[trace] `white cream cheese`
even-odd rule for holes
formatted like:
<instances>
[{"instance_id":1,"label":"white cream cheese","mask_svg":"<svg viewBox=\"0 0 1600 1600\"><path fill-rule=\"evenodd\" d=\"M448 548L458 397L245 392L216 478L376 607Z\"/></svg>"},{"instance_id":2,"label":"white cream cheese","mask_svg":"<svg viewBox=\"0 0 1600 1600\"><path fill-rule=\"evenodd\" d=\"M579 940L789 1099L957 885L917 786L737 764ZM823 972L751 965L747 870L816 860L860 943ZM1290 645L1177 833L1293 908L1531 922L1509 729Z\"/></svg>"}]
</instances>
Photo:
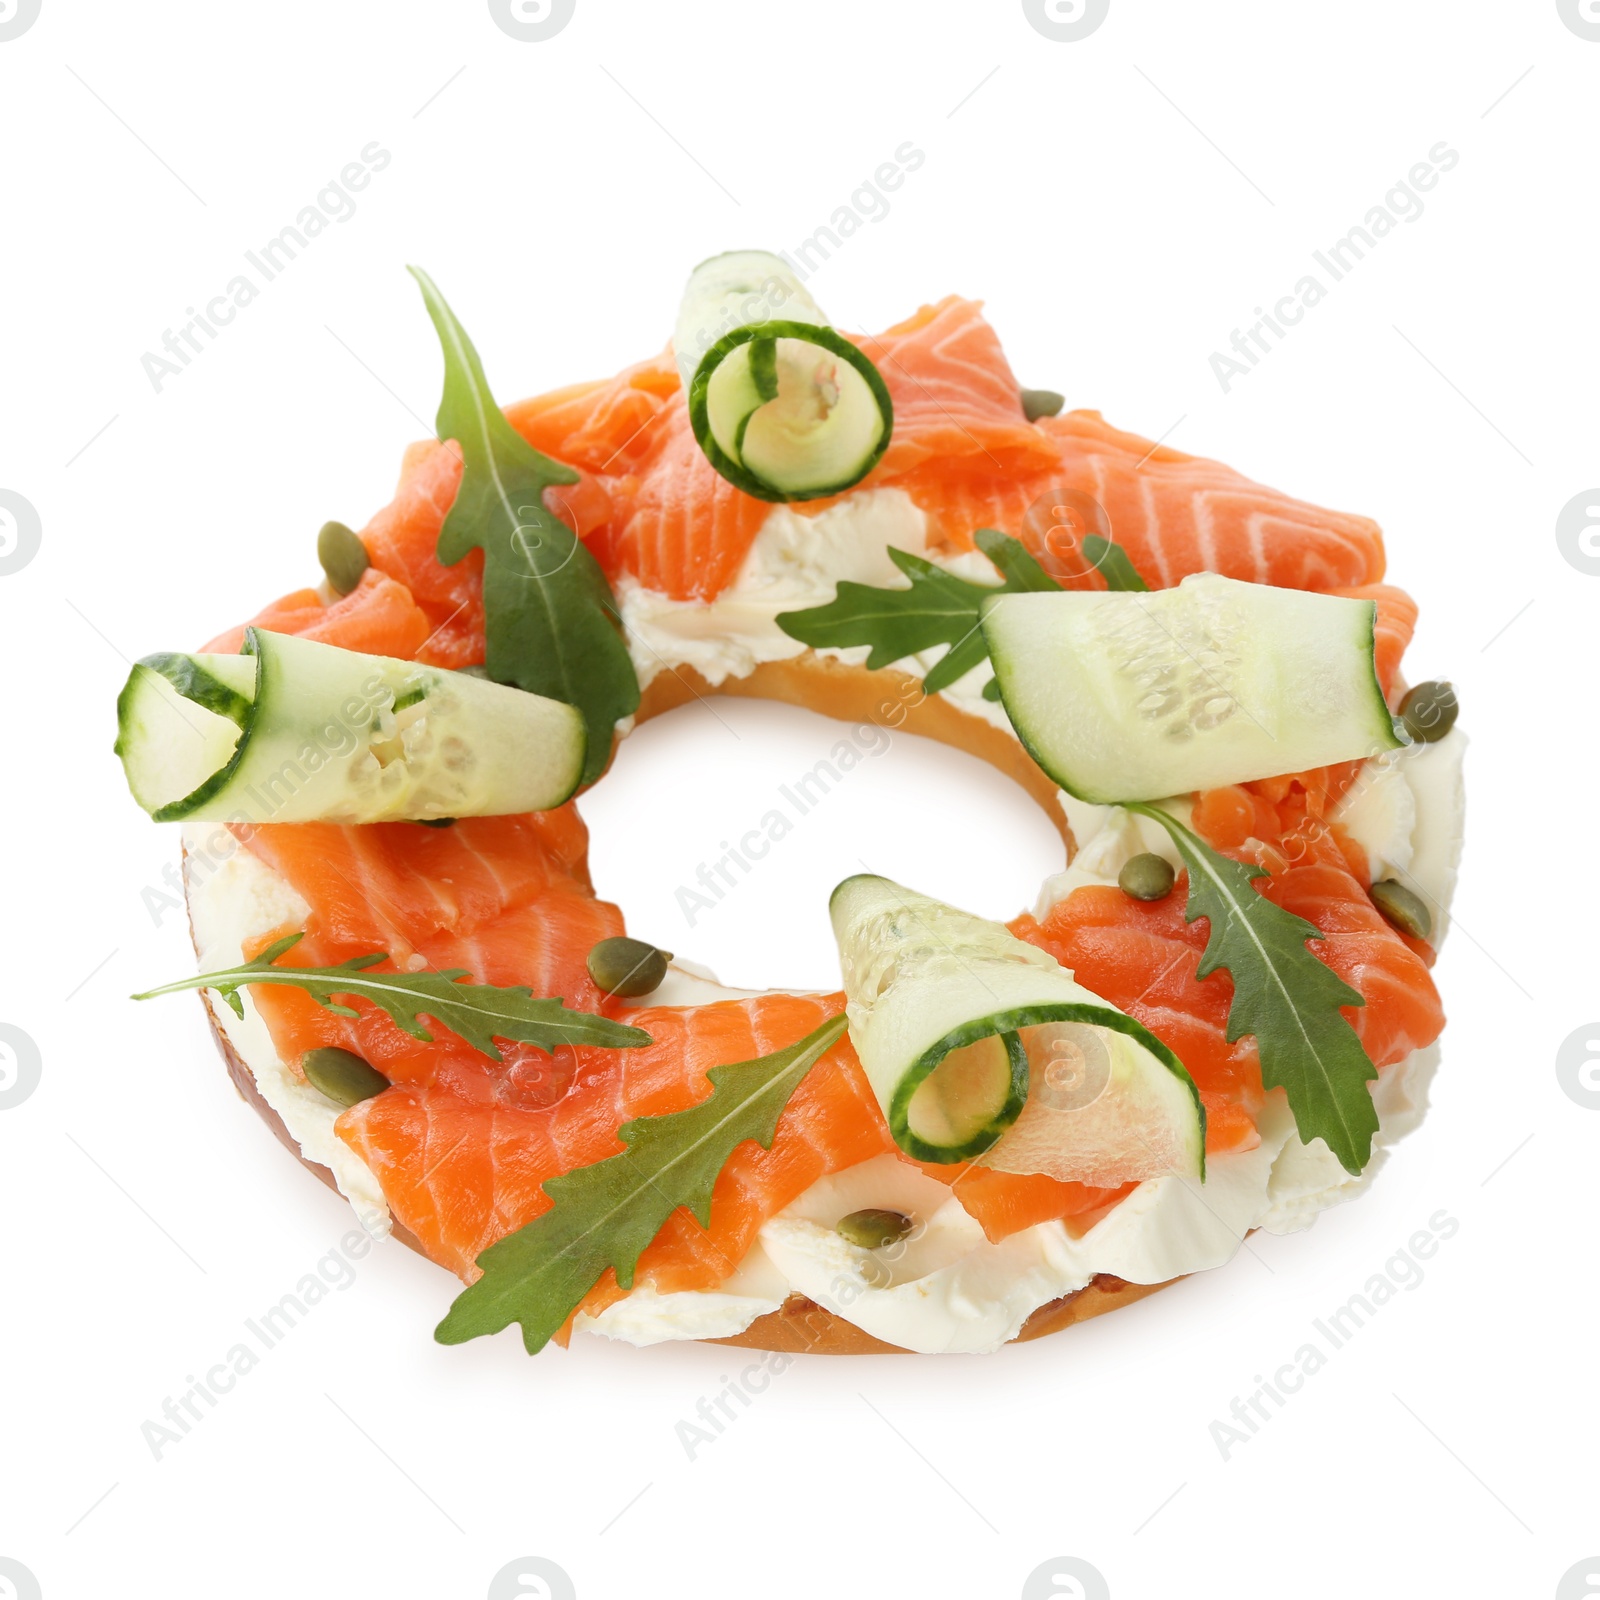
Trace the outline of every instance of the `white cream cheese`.
<instances>
[{"instance_id":1,"label":"white cream cheese","mask_svg":"<svg viewBox=\"0 0 1600 1600\"><path fill-rule=\"evenodd\" d=\"M187 875L189 908L197 954L202 972L231 968L244 961L243 943L282 926L302 924L311 909L288 881L241 845L220 860L207 847L218 835L214 824L184 824L183 837L189 856ZM391 1224L388 1206L378 1181L362 1160L339 1138L333 1126L342 1108L291 1072L281 1060L248 987L238 990L244 1015L238 1019L218 1003L212 1010L233 1048L249 1068L265 1101L279 1116L307 1159L326 1166L367 1230L377 1238L389 1234Z\"/></svg>"},{"instance_id":2,"label":"white cream cheese","mask_svg":"<svg viewBox=\"0 0 1600 1600\"><path fill-rule=\"evenodd\" d=\"M734 582L710 602L672 600L624 576L615 588L640 684L647 685L661 672L690 666L713 685L748 674L759 664L796 657L807 648L777 627L777 614L828 604L843 579L877 587L905 587L906 581L887 555L890 546L918 555L972 581L995 584L1000 577L981 552L944 556L927 550L927 518L902 489L862 489L816 515L804 516L788 506L777 506L766 518ZM986 660L942 693L960 709L1010 733L1010 724L1002 706L982 698L982 690L993 674ZM944 652L942 646L892 664L915 676L923 677ZM856 665L867 660L868 646L818 651Z\"/></svg>"},{"instance_id":3,"label":"white cream cheese","mask_svg":"<svg viewBox=\"0 0 1600 1600\"><path fill-rule=\"evenodd\" d=\"M1349 792L1342 799L1332 815L1367 852L1373 881L1393 877L1419 895L1434 913L1433 944L1437 949L1448 929L1449 907L1457 878L1464 828L1463 761L1468 740L1459 728L1438 742L1408 746L1368 761Z\"/></svg>"},{"instance_id":4,"label":"white cream cheese","mask_svg":"<svg viewBox=\"0 0 1600 1600\"><path fill-rule=\"evenodd\" d=\"M1077 848L1069 867L1045 880L1035 907L1035 917L1042 921L1053 907L1080 886L1114 884L1123 866L1134 856L1145 853L1157 854L1179 870L1183 864L1170 835L1159 823L1119 807L1090 804L1059 790L1057 796L1068 821ZM1193 800L1187 795L1157 802L1158 806L1186 825L1192 820Z\"/></svg>"},{"instance_id":5,"label":"white cream cheese","mask_svg":"<svg viewBox=\"0 0 1600 1600\"><path fill-rule=\"evenodd\" d=\"M787 506L776 506L764 522L733 584L709 602L676 601L622 577L615 587L640 683L647 686L661 671L689 665L713 685L751 672L757 664L799 656L807 647L783 633L774 620L779 613L825 604L834 598L837 583L845 579L873 586L895 586L905 583L887 555L889 545L924 555L927 519L901 489L862 490L815 516L803 516ZM865 661L868 647L834 653L853 661Z\"/></svg>"}]
</instances>

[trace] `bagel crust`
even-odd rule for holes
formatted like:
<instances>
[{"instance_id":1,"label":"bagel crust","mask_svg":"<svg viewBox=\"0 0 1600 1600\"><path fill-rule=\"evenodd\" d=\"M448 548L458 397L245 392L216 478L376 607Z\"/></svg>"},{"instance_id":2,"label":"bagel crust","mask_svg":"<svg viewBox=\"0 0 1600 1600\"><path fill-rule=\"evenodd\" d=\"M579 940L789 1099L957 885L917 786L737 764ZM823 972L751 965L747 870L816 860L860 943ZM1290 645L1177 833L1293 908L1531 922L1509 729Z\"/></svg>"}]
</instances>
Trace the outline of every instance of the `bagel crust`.
<instances>
[{"instance_id":1,"label":"bagel crust","mask_svg":"<svg viewBox=\"0 0 1600 1600\"><path fill-rule=\"evenodd\" d=\"M824 1355L911 1354L901 1347L880 1341L851 1323L802 1296L793 1294L781 1308L756 1319L742 1334L706 1342L765 1350ZM1085 1288L1037 1307L1011 1342L1022 1342L1041 1338L1149 1295L1179 1279L1152 1285L1132 1284L1109 1274L1098 1274Z\"/></svg>"},{"instance_id":2,"label":"bagel crust","mask_svg":"<svg viewBox=\"0 0 1600 1600\"><path fill-rule=\"evenodd\" d=\"M639 723L697 699L719 695L767 699L797 705L843 722L869 722L933 739L983 759L1027 791L1056 826L1070 857L1073 838L1056 790L1015 739L939 697L926 694L919 679L892 669L874 671L807 652L793 658L759 665L749 674L714 686L692 667L663 670L644 691L637 717ZM757 1318L739 1335L704 1342L767 1351L821 1355L911 1354L902 1348L880 1340L802 1295L794 1294L778 1309ZM1040 1306L1028 1318L1012 1342L1033 1341L1146 1297L1178 1279L1156 1284L1133 1284L1108 1274L1098 1274L1086 1287ZM250 1068L234 1047L208 993L200 991L208 1020L235 1088L299 1162L337 1193L334 1175L325 1165L307 1159L277 1112L264 1100ZM428 1255L418 1238L396 1219L392 1235L420 1255Z\"/></svg>"}]
</instances>

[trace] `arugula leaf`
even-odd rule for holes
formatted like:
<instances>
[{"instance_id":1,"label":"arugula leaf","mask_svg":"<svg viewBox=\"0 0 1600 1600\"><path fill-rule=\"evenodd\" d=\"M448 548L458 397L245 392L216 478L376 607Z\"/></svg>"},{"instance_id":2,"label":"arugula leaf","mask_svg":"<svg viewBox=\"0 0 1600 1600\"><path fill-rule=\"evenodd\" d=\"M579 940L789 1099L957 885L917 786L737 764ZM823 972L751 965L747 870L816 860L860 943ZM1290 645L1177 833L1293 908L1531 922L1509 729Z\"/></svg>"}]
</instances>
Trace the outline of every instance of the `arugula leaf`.
<instances>
[{"instance_id":1,"label":"arugula leaf","mask_svg":"<svg viewBox=\"0 0 1600 1600\"><path fill-rule=\"evenodd\" d=\"M1121 546L1098 535L1086 534L1082 538L1080 547L1085 558L1105 581L1108 590L1119 592L1148 592L1148 587Z\"/></svg>"},{"instance_id":2,"label":"arugula leaf","mask_svg":"<svg viewBox=\"0 0 1600 1600\"><path fill-rule=\"evenodd\" d=\"M211 988L242 1018L241 985L277 984L302 988L330 1012L354 1018L361 1013L332 999L335 994L365 998L381 1008L404 1032L426 1043L434 1038L419 1020L423 1012L496 1061L504 1059L493 1038L532 1043L547 1051L565 1044L627 1049L652 1043L650 1034L597 1015L568 1009L560 999L534 998L527 987L483 985L465 981L465 968L432 972L376 973L367 970L388 958L385 952L366 954L328 968L277 967L274 963L305 936L301 931L275 941L254 959L238 967L188 978L131 997L137 1000L193 989Z\"/></svg>"},{"instance_id":3,"label":"arugula leaf","mask_svg":"<svg viewBox=\"0 0 1600 1600\"><path fill-rule=\"evenodd\" d=\"M1062 586L1053 579L1021 541L998 530L982 528L974 532L975 543L1005 579L1002 589L1008 592L1044 592L1059 591Z\"/></svg>"},{"instance_id":4,"label":"arugula leaf","mask_svg":"<svg viewBox=\"0 0 1600 1600\"><path fill-rule=\"evenodd\" d=\"M951 647L925 676L924 689L931 694L948 687L988 657L980 622L982 602L993 594L1058 591L1061 587L1018 539L992 529L978 529L974 541L1004 577L1000 585L973 583L922 558L890 546L888 553L895 566L910 579L910 588L876 588L847 580L838 583L835 600L822 606L778 615L777 625L792 637L814 647L872 646L866 665L873 671L942 643ZM1145 588L1123 550L1111 542L1092 536L1084 540L1084 553L1099 567L1111 588ZM999 699L997 686L991 683L983 691L986 698ZM1090 541L1104 550L1091 552Z\"/></svg>"},{"instance_id":5,"label":"arugula leaf","mask_svg":"<svg viewBox=\"0 0 1600 1600\"><path fill-rule=\"evenodd\" d=\"M982 601L997 592L1058 588L1019 541L988 529L977 531L977 542L1007 579L1003 585L983 585L963 579L914 554L890 547L887 553L896 567L911 580L909 588L882 589L846 580L838 583L835 600L822 606L778 615L776 622L788 635L816 648L869 644L868 668L876 670L940 644L951 647L925 676L924 687L931 694L949 686L988 657L980 622Z\"/></svg>"},{"instance_id":6,"label":"arugula leaf","mask_svg":"<svg viewBox=\"0 0 1600 1600\"><path fill-rule=\"evenodd\" d=\"M458 493L440 531L436 555L443 565L455 565L473 548L483 549L487 672L490 678L573 705L583 713L589 740L582 782L593 782L610 759L615 722L637 710L640 694L637 677L619 628L617 607L604 575L588 548L543 503L544 488L579 481L576 472L536 451L512 428L492 396L475 348L427 273L412 267L443 348L446 380L436 422L439 439L456 441L465 466Z\"/></svg>"},{"instance_id":7,"label":"arugula leaf","mask_svg":"<svg viewBox=\"0 0 1600 1600\"><path fill-rule=\"evenodd\" d=\"M1229 1043L1246 1034L1255 1036L1265 1087L1284 1087L1302 1141L1322 1137L1347 1172L1358 1175L1368 1162L1379 1120L1367 1084L1379 1075L1340 1007L1363 1005L1365 999L1312 953L1306 940L1325 937L1312 923L1280 908L1255 889L1253 880L1270 875L1219 854L1169 814L1147 803L1129 803L1125 808L1160 823L1171 837L1190 874L1186 921L1208 917L1210 932L1197 973L1201 979L1223 966L1235 983L1226 1034Z\"/></svg>"},{"instance_id":8,"label":"arugula leaf","mask_svg":"<svg viewBox=\"0 0 1600 1600\"><path fill-rule=\"evenodd\" d=\"M533 1221L489 1247L477 1258L484 1275L457 1298L434 1334L439 1343L456 1344L520 1323L529 1354L541 1350L609 1267L623 1288L631 1288L639 1256L679 1206L688 1207L703 1228L709 1229L713 1186L736 1146L750 1139L770 1150L779 1116L806 1073L845 1032L846 1018L838 1016L784 1050L751 1061L714 1067L707 1074L714 1087L710 1097L682 1111L630 1120L618 1130L625 1152L545 1181L542 1187L554 1204Z\"/></svg>"},{"instance_id":9,"label":"arugula leaf","mask_svg":"<svg viewBox=\"0 0 1600 1600\"><path fill-rule=\"evenodd\" d=\"M821 606L777 615L777 625L793 638L817 648L870 644L867 666L875 670L943 643L952 647L926 677L925 687L931 692L954 681L986 657L986 647L979 623L981 599L996 590L962 580L920 557L892 547L887 552L896 567L911 580L908 588L885 589L843 580L837 586L835 600Z\"/></svg>"}]
</instances>

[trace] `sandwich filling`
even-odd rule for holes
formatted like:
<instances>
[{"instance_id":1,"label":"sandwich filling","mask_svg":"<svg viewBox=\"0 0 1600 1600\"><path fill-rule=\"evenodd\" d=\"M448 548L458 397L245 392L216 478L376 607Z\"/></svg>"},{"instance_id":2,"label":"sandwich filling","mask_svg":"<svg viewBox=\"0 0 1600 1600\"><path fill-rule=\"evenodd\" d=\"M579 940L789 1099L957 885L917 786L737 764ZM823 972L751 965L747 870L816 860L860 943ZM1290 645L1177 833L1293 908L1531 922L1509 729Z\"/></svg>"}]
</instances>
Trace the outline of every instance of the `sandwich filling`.
<instances>
[{"instance_id":1,"label":"sandwich filling","mask_svg":"<svg viewBox=\"0 0 1600 1600\"><path fill-rule=\"evenodd\" d=\"M762 1225L752 1246L714 1288L660 1291L646 1282L575 1319L574 1328L638 1344L734 1335L799 1294L886 1342L922 1353L992 1350L1015 1336L1033 1310L1106 1274L1146 1285L1222 1264L1254 1228L1282 1234L1307 1227L1319 1212L1362 1191L1382 1163L1384 1150L1420 1121L1438 1049L1431 1045L1383 1068L1372 1092L1378 1115L1377 1153L1358 1178L1346 1171L1321 1141L1301 1142L1281 1090L1266 1093L1253 1115L1255 1138L1210 1154L1204 1185L1182 1175L1150 1179L1083 1217L1038 1222L993 1241L963 1201L961 1183L940 1182L911 1161L883 1152L822 1177ZM926 556L960 576L993 582L984 556L929 551L925 515L905 493L892 488L860 490L811 518L780 506L770 512L734 583L709 602L678 600L624 579L617 589L641 682L673 667L691 666L714 685L805 649L777 626L777 614L825 602L842 578L876 585L893 582L889 546ZM1453 890L1462 830L1461 733L1373 759L1339 801L1332 818L1365 855L1371 881L1404 871L1436 907L1436 944ZM191 915L202 968L232 968L273 932L302 924L312 909L282 874L215 824L187 824ZM379 1179L335 1127L341 1111L281 1057L250 989L240 1019L215 1009L220 1026L308 1160L326 1165L371 1232L387 1232L390 1212ZM1134 855L1158 854L1180 863L1165 832L1145 817L1061 796L1078 848L1070 867L1046 882L1032 919L1041 928L1078 890L1108 891ZM750 994L722 988L708 972L679 959L649 1002L656 1007L697 1007ZM888 1251L864 1249L839 1233L840 1219L871 1208L901 1213L916 1224L905 1244ZM942 692L962 711L1009 732L1005 709L982 693L992 669L983 661ZM895 664L923 677L944 652L939 646ZM827 653L859 663L868 651L852 646ZM1165 804L1182 817L1193 811L1185 799Z\"/></svg>"}]
</instances>

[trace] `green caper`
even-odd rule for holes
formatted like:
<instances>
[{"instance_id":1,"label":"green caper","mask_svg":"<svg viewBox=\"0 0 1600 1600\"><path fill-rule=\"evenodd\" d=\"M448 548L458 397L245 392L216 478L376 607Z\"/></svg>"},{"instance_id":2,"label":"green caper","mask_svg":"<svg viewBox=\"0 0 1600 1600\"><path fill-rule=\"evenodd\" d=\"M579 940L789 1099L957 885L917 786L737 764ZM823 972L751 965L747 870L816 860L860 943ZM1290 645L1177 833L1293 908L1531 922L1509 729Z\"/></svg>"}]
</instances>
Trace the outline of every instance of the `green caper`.
<instances>
[{"instance_id":1,"label":"green caper","mask_svg":"<svg viewBox=\"0 0 1600 1600\"><path fill-rule=\"evenodd\" d=\"M1393 878L1375 882L1371 889L1371 899L1386 919L1407 934L1422 940L1430 939L1432 930L1432 916L1427 904L1415 893Z\"/></svg>"},{"instance_id":2,"label":"green caper","mask_svg":"<svg viewBox=\"0 0 1600 1600\"><path fill-rule=\"evenodd\" d=\"M1424 743L1438 742L1449 733L1457 720L1459 705L1453 684L1447 681L1428 681L1411 688L1402 699L1399 709L1400 719L1413 740Z\"/></svg>"},{"instance_id":3,"label":"green caper","mask_svg":"<svg viewBox=\"0 0 1600 1600\"><path fill-rule=\"evenodd\" d=\"M337 521L328 521L320 529L317 544L318 558L332 590L342 596L354 591L370 563L368 554L363 542L349 527Z\"/></svg>"},{"instance_id":4,"label":"green caper","mask_svg":"<svg viewBox=\"0 0 1600 1600\"><path fill-rule=\"evenodd\" d=\"M1158 901L1170 894L1174 886L1176 873L1172 865L1162 857L1153 853L1142 853L1131 858L1118 873L1118 885L1129 897L1143 901Z\"/></svg>"},{"instance_id":5,"label":"green caper","mask_svg":"<svg viewBox=\"0 0 1600 1600\"><path fill-rule=\"evenodd\" d=\"M664 979L671 954L642 941L620 936L602 940L591 949L586 966L593 981L605 993L627 998L642 996L653 992Z\"/></svg>"},{"instance_id":6,"label":"green caper","mask_svg":"<svg viewBox=\"0 0 1600 1600\"><path fill-rule=\"evenodd\" d=\"M323 1047L306 1051L301 1058L301 1066L307 1081L329 1099L343 1106L351 1106L373 1097L389 1087L389 1080L358 1055L337 1047Z\"/></svg>"},{"instance_id":7,"label":"green caper","mask_svg":"<svg viewBox=\"0 0 1600 1600\"><path fill-rule=\"evenodd\" d=\"M899 1242L911 1232L913 1225L912 1219L900 1212L888 1209L869 1208L854 1212L840 1219L836 1225L836 1232L848 1242L864 1249L874 1250Z\"/></svg>"},{"instance_id":8,"label":"green caper","mask_svg":"<svg viewBox=\"0 0 1600 1600\"><path fill-rule=\"evenodd\" d=\"M1025 418L1031 422L1043 417L1053 417L1061 411L1064 405L1064 396L1054 391L1024 388L1020 392L1021 403Z\"/></svg>"}]
</instances>

